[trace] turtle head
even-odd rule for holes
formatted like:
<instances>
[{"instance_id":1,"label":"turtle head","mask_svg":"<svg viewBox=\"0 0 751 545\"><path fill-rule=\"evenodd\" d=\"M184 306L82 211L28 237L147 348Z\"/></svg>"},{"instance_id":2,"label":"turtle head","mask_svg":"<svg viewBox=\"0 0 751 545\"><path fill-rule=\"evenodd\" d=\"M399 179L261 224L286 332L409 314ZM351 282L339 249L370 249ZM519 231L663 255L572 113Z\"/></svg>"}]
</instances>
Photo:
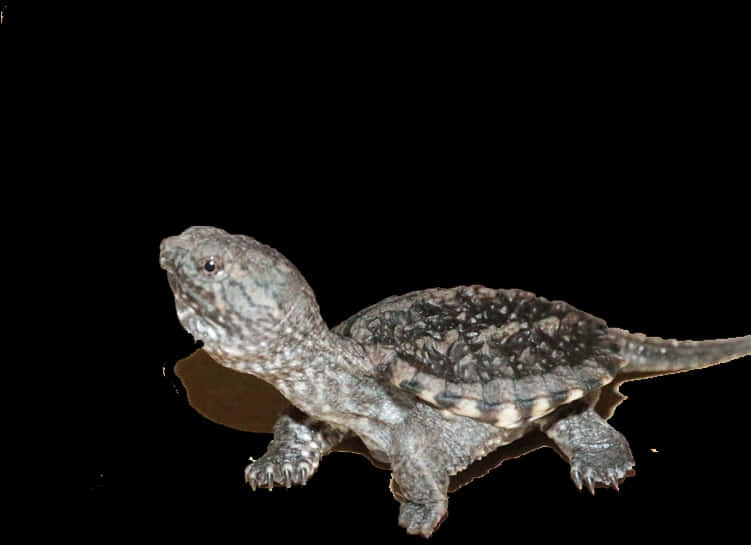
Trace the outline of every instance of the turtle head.
<instances>
[{"instance_id":1,"label":"turtle head","mask_svg":"<svg viewBox=\"0 0 751 545\"><path fill-rule=\"evenodd\" d=\"M198 340L202 340L207 351L221 363L239 362L268 357L278 351L280 347L317 331L323 324L312 290L294 265L278 252L248 236L230 234L215 227L190 227L181 234L163 240L160 249L160 266L167 271L169 283L174 295L180 323Z\"/></svg>"}]
</instances>

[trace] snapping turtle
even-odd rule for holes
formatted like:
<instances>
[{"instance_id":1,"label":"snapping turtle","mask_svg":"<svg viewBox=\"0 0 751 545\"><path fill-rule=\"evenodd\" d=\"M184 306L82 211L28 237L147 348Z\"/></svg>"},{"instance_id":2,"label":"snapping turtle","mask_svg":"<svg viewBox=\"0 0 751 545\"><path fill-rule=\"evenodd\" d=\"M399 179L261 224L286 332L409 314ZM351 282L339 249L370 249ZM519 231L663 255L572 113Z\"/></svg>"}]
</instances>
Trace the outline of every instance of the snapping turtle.
<instances>
[{"instance_id":1,"label":"snapping turtle","mask_svg":"<svg viewBox=\"0 0 751 545\"><path fill-rule=\"evenodd\" d=\"M422 290L386 299L360 312L330 331L321 317L313 292L298 270L277 251L245 235L232 235L214 227L191 227L180 235L163 240L159 262L167 272L181 323L220 365L257 376L275 387L295 408L279 416L266 454L246 467L245 476L251 488L302 485L312 476L323 456L352 434L360 438L374 459L391 465L391 490L400 504L399 524L410 533L430 536L447 515L449 478L488 453L535 430L543 430L568 460L575 485L593 491L596 486L615 487L632 472L634 462L627 440L593 410L601 388L622 374L696 369L751 354L751 337L706 341L662 340L607 327L605 322L562 302L550 301L521 290L499 290L478 286Z\"/></svg>"}]
</instances>

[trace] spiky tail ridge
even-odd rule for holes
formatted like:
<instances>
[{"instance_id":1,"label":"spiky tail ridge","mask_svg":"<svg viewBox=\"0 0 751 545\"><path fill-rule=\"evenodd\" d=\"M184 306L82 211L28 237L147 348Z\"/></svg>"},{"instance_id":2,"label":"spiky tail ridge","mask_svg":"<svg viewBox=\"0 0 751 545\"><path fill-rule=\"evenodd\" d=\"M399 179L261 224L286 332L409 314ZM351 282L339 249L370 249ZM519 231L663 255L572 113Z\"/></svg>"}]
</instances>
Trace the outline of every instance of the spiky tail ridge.
<instances>
[{"instance_id":1,"label":"spiky tail ridge","mask_svg":"<svg viewBox=\"0 0 751 545\"><path fill-rule=\"evenodd\" d=\"M610 328L607 332L618 348L619 354L628 362L621 372L668 372L692 370L730 361L742 357L751 355L751 335L735 338L700 341L679 341L647 336L618 329Z\"/></svg>"}]
</instances>

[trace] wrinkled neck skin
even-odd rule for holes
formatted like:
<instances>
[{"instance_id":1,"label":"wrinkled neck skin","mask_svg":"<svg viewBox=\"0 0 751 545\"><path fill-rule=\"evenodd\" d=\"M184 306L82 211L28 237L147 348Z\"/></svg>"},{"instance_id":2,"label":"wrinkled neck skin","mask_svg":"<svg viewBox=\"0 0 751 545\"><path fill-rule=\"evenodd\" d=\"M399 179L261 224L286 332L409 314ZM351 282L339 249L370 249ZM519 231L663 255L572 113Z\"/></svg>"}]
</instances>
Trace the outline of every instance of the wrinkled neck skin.
<instances>
[{"instance_id":1,"label":"wrinkled neck skin","mask_svg":"<svg viewBox=\"0 0 751 545\"><path fill-rule=\"evenodd\" d=\"M220 364L237 371L251 374L272 385L289 401L307 414L347 429L356 428L355 422L361 419L378 420L384 418L379 412L387 415L383 423L392 424L397 412L388 407L380 406L390 398L381 393L380 381L374 376L374 368L360 345L354 341L331 332L320 318L313 323L308 322L302 330L287 321L275 324L273 330L255 331L255 335L244 334L236 339L228 338L212 340L209 335L204 337L204 349ZM246 339L254 339L251 345Z\"/></svg>"}]
</instances>

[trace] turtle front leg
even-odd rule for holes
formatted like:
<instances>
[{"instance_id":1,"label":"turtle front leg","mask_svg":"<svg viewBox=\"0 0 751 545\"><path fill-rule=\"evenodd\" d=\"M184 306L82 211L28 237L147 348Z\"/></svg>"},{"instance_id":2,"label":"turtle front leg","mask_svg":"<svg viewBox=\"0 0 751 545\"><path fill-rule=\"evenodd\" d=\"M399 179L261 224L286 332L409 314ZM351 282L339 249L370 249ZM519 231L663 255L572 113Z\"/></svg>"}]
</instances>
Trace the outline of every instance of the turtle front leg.
<instances>
[{"instance_id":1,"label":"turtle front leg","mask_svg":"<svg viewBox=\"0 0 751 545\"><path fill-rule=\"evenodd\" d=\"M321 458L343 440L347 433L312 418L291 406L278 419L273 427L274 436L262 457L248 465L245 471L245 479L254 491L258 487L272 489L275 483L287 487L294 485L304 485L316 470Z\"/></svg>"},{"instance_id":2,"label":"turtle front leg","mask_svg":"<svg viewBox=\"0 0 751 545\"><path fill-rule=\"evenodd\" d=\"M585 484L592 494L597 485L609 486L618 489L619 482L633 473L634 460L628 443L624 436L612 427L592 409L589 408L580 412L569 414L554 421L545 431L568 460L571 467L571 477L580 491Z\"/></svg>"}]
</instances>

